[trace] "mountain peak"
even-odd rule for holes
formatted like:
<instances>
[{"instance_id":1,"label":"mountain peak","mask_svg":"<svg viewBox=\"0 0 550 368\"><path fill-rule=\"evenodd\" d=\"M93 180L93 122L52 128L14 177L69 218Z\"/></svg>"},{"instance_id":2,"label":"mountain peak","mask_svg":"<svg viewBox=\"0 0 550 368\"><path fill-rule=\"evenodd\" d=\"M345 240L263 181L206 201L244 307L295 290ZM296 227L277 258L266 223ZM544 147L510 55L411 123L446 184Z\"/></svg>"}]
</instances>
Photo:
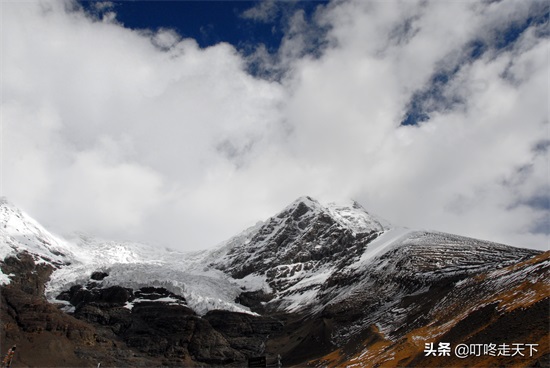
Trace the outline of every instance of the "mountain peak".
<instances>
[{"instance_id":1,"label":"mountain peak","mask_svg":"<svg viewBox=\"0 0 550 368\"><path fill-rule=\"evenodd\" d=\"M364 233L374 231L383 231L389 229L391 226L389 222L378 217L368 213L360 203L354 200L342 202L331 202L327 204L323 204L311 197L307 196L303 196L298 198L289 205L275 217L280 219L288 217L296 221L302 221L302 218L307 214L314 216L324 215L329 217L343 227L348 229L354 233Z\"/></svg>"},{"instance_id":2,"label":"mountain peak","mask_svg":"<svg viewBox=\"0 0 550 368\"><path fill-rule=\"evenodd\" d=\"M290 288L308 275L334 267L338 268L351 263L359 256L368 243L387 230L376 218L370 215L356 202L341 204L332 203L325 205L310 197L304 196L295 200L282 211L242 236L237 237L228 242L232 246L227 251L227 256L223 262L214 262L215 266L229 273L235 278L240 279L253 274L267 274L267 281L271 288L280 292L289 292ZM282 271L285 267L295 269L287 275ZM298 267L301 271L296 274Z\"/></svg>"},{"instance_id":3,"label":"mountain peak","mask_svg":"<svg viewBox=\"0 0 550 368\"><path fill-rule=\"evenodd\" d=\"M290 206L295 205L302 203L307 205L316 206L314 205L320 206L320 203L315 199L309 196L301 196L292 202Z\"/></svg>"},{"instance_id":4,"label":"mountain peak","mask_svg":"<svg viewBox=\"0 0 550 368\"><path fill-rule=\"evenodd\" d=\"M280 213L278 217L281 217L282 214L293 213L299 213L298 218L299 217L306 212L308 212L311 210L321 210L323 207L318 201L308 196L301 196L295 200L290 204Z\"/></svg>"}]
</instances>

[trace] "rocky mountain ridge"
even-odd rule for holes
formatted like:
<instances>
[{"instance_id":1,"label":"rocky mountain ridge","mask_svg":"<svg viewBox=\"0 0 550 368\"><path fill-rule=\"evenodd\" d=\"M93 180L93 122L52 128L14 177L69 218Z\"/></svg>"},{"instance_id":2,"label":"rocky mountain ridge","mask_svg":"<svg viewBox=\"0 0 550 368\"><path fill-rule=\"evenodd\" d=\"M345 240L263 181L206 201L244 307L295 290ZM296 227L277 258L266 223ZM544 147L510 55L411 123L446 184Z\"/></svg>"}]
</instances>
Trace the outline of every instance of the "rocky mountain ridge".
<instances>
[{"instance_id":1,"label":"rocky mountain ridge","mask_svg":"<svg viewBox=\"0 0 550 368\"><path fill-rule=\"evenodd\" d=\"M119 366L164 365L244 365L249 357L282 355L285 364L342 365L373 366L402 350L410 355L399 358L404 362L427 362L422 357L422 343L451 335L455 340L471 338L477 327L466 323L484 305L495 305L491 313L495 325L509 315L536 316L543 325L548 323L549 277L548 254L444 233L412 230L394 226L368 213L357 203L323 205L310 197L301 197L272 218L258 224L211 250L191 254L153 248L140 244L105 241L81 235L69 240L54 236L28 216L5 200L0 201L0 279L2 295L2 349L16 340L30 347L38 334L48 334L50 341L71 341L63 364L92 365L99 361ZM548 360L548 344L525 364ZM515 290L516 294L527 293L516 302L503 303L502 298ZM548 332L543 330L526 336L542 345ZM24 321L41 319L61 322L32 327ZM59 365L60 361L44 352L50 365ZM434 359L429 365L444 365L444 359ZM88 332L75 336L74 329ZM113 353L114 346L126 354Z\"/></svg>"}]
</instances>

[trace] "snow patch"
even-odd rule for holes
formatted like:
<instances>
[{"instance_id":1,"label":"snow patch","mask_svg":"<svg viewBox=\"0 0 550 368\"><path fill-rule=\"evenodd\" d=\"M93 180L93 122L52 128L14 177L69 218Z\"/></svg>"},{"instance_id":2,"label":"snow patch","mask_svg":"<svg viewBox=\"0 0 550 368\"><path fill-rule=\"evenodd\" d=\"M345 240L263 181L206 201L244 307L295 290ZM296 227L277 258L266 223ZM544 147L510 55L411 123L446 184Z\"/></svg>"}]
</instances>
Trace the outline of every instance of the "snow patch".
<instances>
[{"instance_id":1,"label":"snow patch","mask_svg":"<svg viewBox=\"0 0 550 368\"><path fill-rule=\"evenodd\" d=\"M71 262L74 258L74 253L75 247L71 244L63 239L50 233L33 219L25 213L9 203L4 197L0 201L0 260L4 260L7 256L13 256L22 251L26 251L34 255L37 263L49 263L55 266L58 265Z\"/></svg>"},{"instance_id":2,"label":"snow patch","mask_svg":"<svg viewBox=\"0 0 550 368\"><path fill-rule=\"evenodd\" d=\"M7 275L0 271L0 285L5 285L10 284L11 280L10 277L15 275L11 274Z\"/></svg>"},{"instance_id":3,"label":"snow patch","mask_svg":"<svg viewBox=\"0 0 550 368\"><path fill-rule=\"evenodd\" d=\"M373 259L382 255L393 247L401 244L404 239L407 239L412 232L410 229L401 227L396 227L382 233L381 235L368 244L366 249L359 260L350 266L350 269L359 270L364 270Z\"/></svg>"},{"instance_id":4,"label":"snow patch","mask_svg":"<svg viewBox=\"0 0 550 368\"><path fill-rule=\"evenodd\" d=\"M366 211L356 202L353 202L348 204L342 204L330 203L325 206L328 213L341 225L351 230L354 234L375 231L383 231L390 228L391 225L386 221L378 218L370 214Z\"/></svg>"}]
</instances>

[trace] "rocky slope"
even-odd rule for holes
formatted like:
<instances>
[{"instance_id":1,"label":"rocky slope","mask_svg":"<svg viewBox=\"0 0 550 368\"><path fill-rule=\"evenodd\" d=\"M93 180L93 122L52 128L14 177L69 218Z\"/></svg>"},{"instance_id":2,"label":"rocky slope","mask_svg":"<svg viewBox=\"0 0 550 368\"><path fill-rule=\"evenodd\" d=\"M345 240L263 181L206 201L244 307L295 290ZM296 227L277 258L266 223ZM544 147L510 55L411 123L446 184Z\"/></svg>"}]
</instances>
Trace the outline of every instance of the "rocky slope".
<instances>
[{"instance_id":1,"label":"rocky slope","mask_svg":"<svg viewBox=\"0 0 550 368\"><path fill-rule=\"evenodd\" d=\"M238 280L261 278L264 284L264 289L271 291L272 301L268 306L271 310L295 311L305 306L309 306L311 301L332 274L350 266L365 252L367 245L386 231L382 221L370 215L357 202L346 206L333 205L325 206L308 197L304 197L297 200L281 212L247 234L231 240L214 254L204 260L210 266L221 270Z\"/></svg>"},{"instance_id":2,"label":"rocky slope","mask_svg":"<svg viewBox=\"0 0 550 368\"><path fill-rule=\"evenodd\" d=\"M433 285L428 292L408 296L388 313L401 321L397 329L380 328L378 324L372 324L360 338L336 349L322 358L310 362L311 366L335 367L340 366L356 367L391 366L412 366L431 367L450 366L487 367L491 366L538 367L550 366L548 322L550 307L548 278L550 265L550 251L524 261L496 270L480 273L449 285ZM440 343L448 343L452 349L448 356L426 355L426 344L432 344L436 350ZM457 356L455 349L461 345L466 345L467 349L464 357Z\"/></svg>"},{"instance_id":3,"label":"rocky slope","mask_svg":"<svg viewBox=\"0 0 550 368\"><path fill-rule=\"evenodd\" d=\"M191 254L152 248L141 244L106 241L82 235L66 240L55 236L4 199L0 203L0 279L2 329L0 337L2 351L15 343L19 344L15 361L21 366L95 366L99 363L117 366L142 366L245 365L249 357L265 355L272 360L280 353L285 365L343 366L438 366L510 364L524 366L548 363L549 255L539 252L454 235L396 227L366 212L358 203L325 205L303 196L275 216L243 232L212 250ZM455 356L425 356L426 343L511 344L518 341L537 345L537 352L527 357L483 356L460 359Z\"/></svg>"}]
</instances>

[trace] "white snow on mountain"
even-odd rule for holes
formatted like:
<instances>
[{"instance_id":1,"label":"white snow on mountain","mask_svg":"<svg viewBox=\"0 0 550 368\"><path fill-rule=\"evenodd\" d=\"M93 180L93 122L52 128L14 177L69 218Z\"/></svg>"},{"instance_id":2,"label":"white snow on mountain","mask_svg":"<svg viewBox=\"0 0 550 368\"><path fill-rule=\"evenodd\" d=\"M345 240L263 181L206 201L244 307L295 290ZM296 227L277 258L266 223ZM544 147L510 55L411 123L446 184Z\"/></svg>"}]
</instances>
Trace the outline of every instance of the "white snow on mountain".
<instances>
[{"instance_id":1,"label":"white snow on mountain","mask_svg":"<svg viewBox=\"0 0 550 368\"><path fill-rule=\"evenodd\" d=\"M6 198L0 197L0 260L4 260L6 257L13 256L22 251L26 251L33 256L35 263L49 263L56 267L68 264L76 260L79 249L69 242L61 238L50 233L37 222L25 213L13 205ZM10 281L9 275L6 275L0 271L0 284L8 284Z\"/></svg>"},{"instance_id":2,"label":"white snow on mountain","mask_svg":"<svg viewBox=\"0 0 550 368\"><path fill-rule=\"evenodd\" d=\"M34 261L42 263L50 261L60 263L70 261L74 248L67 242L62 239L51 234L33 219L25 213L9 203L3 196L0 200L0 259L4 259L7 256L14 255L23 249L36 256Z\"/></svg>"},{"instance_id":3,"label":"white snow on mountain","mask_svg":"<svg viewBox=\"0 0 550 368\"><path fill-rule=\"evenodd\" d=\"M0 202L0 260L23 251L32 253L37 263L50 263L55 269L46 288L47 298L53 302L58 294L74 285L86 285L94 271L103 271L109 275L98 283L104 287L118 285L135 289L147 286L163 287L175 294L185 297L188 305L199 314L218 309L250 313L249 308L234 302L241 292L261 290L274 295L272 302L277 308L293 311L318 304L318 311L325 305L352 297L356 293L363 293L374 281L365 276L374 270L381 276L406 272L409 262L433 255L433 264L429 263L425 275L470 268L474 271L484 267L483 261L493 254L493 243L439 233L414 231L392 226L386 221L369 214L357 203L323 205L308 197L301 197L272 218L260 222L211 250L189 253L137 243L108 241L81 234L65 239L50 233L30 217L3 198ZM340 289L327 285L332 279L354 275L353 284ZM476 252L480 254L479 263L468 264ZM9 283L9 276L0 272L0 283ZM391 252L398 253L390 260L383 257ZM407 259L410 248L417 258ZM355 248L347 250L348 243ZM342 257L348 260L342 264Z\"/></svg>"},{"instance_id":4,"label":"white snow on mountain","mask_svg":"<svg viewBox=\"0 0 550 368\"><path fill-rule=\"evenodd\" d=\"M358 233L367 232L374 229L382 229L387 230L391 228L391 224L385 220L368 213L355 201L350 201L352 202L342 204L332 203L327 204L325 208L328 213L338 222L343 226L348 228L353 231L354 234Z\"/></svg>"},{"instance_id":5,"label":"white snow on mountain","mask_svg":"<svg viewBox=\"0 0 550 368\"><path fill-rule=\"evenodd\" d=\"M203 314L210 310L221 309L243 312L250 312L248 308L239 305L233 301L241 292L240 286L219 270L211 269L203 267L196 261L202 258L195 253L185 253L163 248L159 248L137 243L108 241L87 237L80 237L71 240L79 247L86 250L87 258L82 258L68 266L55 270L46 289L46 296L53 301L58 294L76 284L83 285L90 281L90 275L95 271L102 271L109 274L99 283L103 287L118 285L135 289L148 286L163 287L178 295L184 296L189 306L199 314Z\"/></svg>"},{"instance_id":6,"label":"white snow on mountain","mask_svg":"<svg viewBox=\"0 0 550 368\"><path fill-rule=\"evenodd\" d=\"M0 203L0 260L16 255L24 250L32 255L36 263L47 263L55 268L45 292L49 300L53 302L58 294L76 284L83 285L90 281L91 273L99 270L108 272L109 276L102 281L103 286L119 285L136 289L145 286L160 286L185 297L190 307L200 314L213 309L223 309L244 312L249 312L248 308L238 305L234 301L241 291L241 286L219 270L204 268L201 261L206 255L194 253L183 253L169 249L136 243L108 241L78 233L69 239L64 239L49 232L29 216L3 198ZM0 282L7 285L10 281L9 275L0 273Z\"/></svg>"},{"instance_id":7,"label":"white snow on mountain","mask_svg":"<svg viewBox=\"0 0 550 368\"><path fill-rule=\"evenodd\" d=\"M394 227L384 232L377 238L370 242L366 250L364 251L359 260L350 266L350 270L365 270L373 259L375 257L383 254L390 249L391 246L399 246L413 232L410 229L402 227Z\"/></svg>"}]
</instances>

